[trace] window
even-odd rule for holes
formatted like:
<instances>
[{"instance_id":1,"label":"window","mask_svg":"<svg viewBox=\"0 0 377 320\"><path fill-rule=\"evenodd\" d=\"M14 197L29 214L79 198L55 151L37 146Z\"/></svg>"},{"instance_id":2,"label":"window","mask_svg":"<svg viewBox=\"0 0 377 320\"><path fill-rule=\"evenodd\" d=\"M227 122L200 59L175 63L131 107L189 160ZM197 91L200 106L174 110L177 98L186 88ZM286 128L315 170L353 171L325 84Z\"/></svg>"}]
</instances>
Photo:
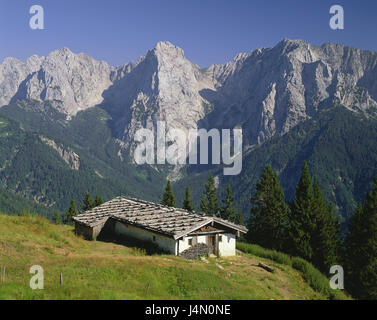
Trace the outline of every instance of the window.
<instances>
[{"instance_id":1,"label":"window","mask_svg":"<svg viewBox=\"0 0 377 320\"><path fill-rule=\"evenodd\" d=\"M222 236L220 234L219 238L219 242L222 242Z\"/></svg>"},{"instance_id":2,"label":"window","mask_svg":"<svg viewBox=\"0 0 377 320\"><path fill-rule=\"evenodd\" d=\"M156 241L156 237L154 235L153 237L153 241Z\"/></svg>"},{"instance_id":3,"label":"window","mask_svg":"<svg viewBox=\"0 0 377 320\"><path fill-rule=\"evenodd\" d=\"M192 246L192 239L188 239L188 245L191 246Z\"/></svg>"}]
</instances>

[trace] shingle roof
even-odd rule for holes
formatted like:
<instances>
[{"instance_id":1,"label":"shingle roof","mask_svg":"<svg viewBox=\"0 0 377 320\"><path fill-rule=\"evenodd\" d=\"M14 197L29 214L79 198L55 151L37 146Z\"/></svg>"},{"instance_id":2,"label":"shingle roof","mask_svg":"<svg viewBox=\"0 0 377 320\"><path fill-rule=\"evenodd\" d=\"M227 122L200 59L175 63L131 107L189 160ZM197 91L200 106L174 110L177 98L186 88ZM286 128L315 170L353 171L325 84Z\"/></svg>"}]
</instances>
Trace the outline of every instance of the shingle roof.
<instances>
[{"instance_id":1,"label":"shingle roof","mask_svg":"<svg viewBox=\"0 0 377 320\"><path fill-rule=\"evenodd\" d=\"M91 227L104 223L110 217L114 219L152 231L165 234L173 237L176 239L189 233L209 223L214 222L219 223L233 229L243 232L247 232L247 228L216 217L210 217L196 213L192 213L183 209L169 207L147 201L123 197L118 197L90 210L85 212L73 218L74 221L80 224Z\"/></svg>"}]
</instances>

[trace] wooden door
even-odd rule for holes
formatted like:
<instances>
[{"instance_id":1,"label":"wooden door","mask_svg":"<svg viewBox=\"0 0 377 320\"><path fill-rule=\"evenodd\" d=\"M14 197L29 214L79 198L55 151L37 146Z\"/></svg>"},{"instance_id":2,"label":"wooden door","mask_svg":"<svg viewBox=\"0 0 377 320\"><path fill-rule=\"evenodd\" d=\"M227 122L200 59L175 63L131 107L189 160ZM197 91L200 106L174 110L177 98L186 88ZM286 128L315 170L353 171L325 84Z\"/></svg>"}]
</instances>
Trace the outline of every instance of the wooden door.
<instances>
[{"instance_id":1,"label":"wooden door","mask_svg":"<svg viewBox=\"0 0 377 320\"><path fill-rule=\"evenodd\" d=\"M208 244L210 251L209 253L211 254L215 254L216 248L216 236L214 235L209 235L208 238Z\"/></svg>"}]
</instances>

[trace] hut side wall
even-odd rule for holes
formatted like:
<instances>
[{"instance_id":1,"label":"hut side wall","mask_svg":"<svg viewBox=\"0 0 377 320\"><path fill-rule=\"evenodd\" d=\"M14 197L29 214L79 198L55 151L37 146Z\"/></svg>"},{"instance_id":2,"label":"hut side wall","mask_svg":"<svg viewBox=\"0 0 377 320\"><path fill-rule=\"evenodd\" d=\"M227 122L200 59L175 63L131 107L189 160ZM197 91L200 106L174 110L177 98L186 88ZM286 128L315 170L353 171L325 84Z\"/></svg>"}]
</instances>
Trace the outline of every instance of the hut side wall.
<instances>
[{"instance_id":1,"label":"hut side wall","mask_svg":"<svg viewBox=\"0 0 377 320\"><path fill-rule=\"evenodd\" d=\"M88 240L92 240L98 236L101 232L105 225L107 221L108 220L106 220L101 223L93 227L85 226L76 222L75 223L75 233L82 236L86 239Z\"/></svg>"},{"instance_id":2,"label":"hut side wall","mask_svg":"<svg viewBox=\"0 0 377 320\"><path fill-rule=\"evenodd\" d=\"M157 244L160 248L172 254L177 254L177 241L172 238L143 229L117 221L116 220L114 230L117 235L124 236L132 237L141 240L146 241L150 241Z\"/></svg>"},{"instance_id":3,"label":"hut side wall","mask_svg":"<svg viewBox=\"0 0 377 320\"><path fill-rule=\"evenodd\" d=\"M92 240L93 238L93 228L91 227L85 226L80 224L76 222L75 223L75 231L76 235L82 236L86 239L88 240Z\"/></svg>"},{"instance_id":4,"label":"hut side wall","mask_svg":"<svg viewBox=\"0 0 377 320\"><path fill-rule=\"evenodd\" d=\"M232 256L236 255L236 236L233 234L228 233L226 234L221 234L221 241L218 241L218 251L220 256Z\"/></svg>"},{"instance_id":5,"label":"hut side wall","mask_svg":"<svg viewBox=\"0 0 377 320\"><path fill-rule=\"evenodd\" d=\"M93 238L97 238L97 237L100 233L104 227L107 221L107 220L105 221L100 224L93 227Z\"/></svg>"}]
</instances>

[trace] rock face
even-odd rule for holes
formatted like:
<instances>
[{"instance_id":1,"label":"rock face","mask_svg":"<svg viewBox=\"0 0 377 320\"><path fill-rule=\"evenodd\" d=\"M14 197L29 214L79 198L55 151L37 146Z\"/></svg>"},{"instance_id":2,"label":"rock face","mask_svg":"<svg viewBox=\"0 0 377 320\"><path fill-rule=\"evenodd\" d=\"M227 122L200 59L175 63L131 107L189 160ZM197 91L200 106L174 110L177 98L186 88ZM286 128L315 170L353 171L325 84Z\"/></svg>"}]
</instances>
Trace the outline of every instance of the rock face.
<instances>
[{"instance_id":1,"label":"rock face","mask_svg":"<svg viewBox=\"0 0 377 320\"><path fill-rule=\"evenodd\" d=\"M88 108L98 104L102 102L102 92L111 85L111 78L112 69L106 62L99 62L83 54L73 54L67 47L60 50L54 51L45 58L36 56L31 57L24 63L12 58L5 59L0 66L0 105L8 104L17 100L23 100L28 99L40 101L54 101L61 111L68 114L75 114L80 110Z\"/></svg>"},{"instance_id":2,"label":"rock face","mask_svg":"<svg viewBox=\"0 0 377 320\"><path fill-rule=\"evenodd\" d=\"M203 70L185 58L183 50L167 42L161 42L136 62L113 68L104 62L99 62L83 54L74 54L67 49L55 50L47 58L34 56L23 62L10 58L4 60L0 67L0 106L19 100L32 99L40 101L53 101L57 109L68 115L74 115L80 110L100 104L112 115L114 136L130 146L137 129L141 127L155 129L157 121L165 121L168 127L186 130L199 127L222 129L242 126L244 134L244 144L260 144L276 134L285 133L300 122L311 117L320 109L338 102L351 110L362 112L377 106L377 53L333 44L325 44L319 47L300 40L289 40L285 39L275 46L237 55L233 61L222 65L213 65Z\"/></svg>"},{"instance_id":3,"label":"rock face","mask_svg":"<svg viewBox=\"0 0 377 320\"><path fill-rule=\"evenodd\" d=\"M205 73L216 80L216 91L206 95L215 106L215 110L208 118L209 125L215 127L231 127L237 124L241 124L250 144L257 144L262 143L267 139L277 133L284 133L300 122L314 115L318 110L327 106L339 103L352 110L364 111L370 107L376 107L377 93L377 53L333 44L325 44L320 47L314 46L302 40L284 40L272 48L254 50L249 55L239 55L232 63L221 66L211 66Z\"/></svg>"},{"instance_id":4,"label":"rock face","mask_svg":"<svg viewBox=\"0 0 377 320\"><path fill-rule=\"evenodd\" d=\"M80 169L80 159L78 155L72 150L71 149L58 144L54 141L45 137L41 136L40 138L42 142L46 143L49 146L54 149L65 162L72 170L76 170L76 171Z\"/></svg>"},{"instance_id":5,"label":"rock face","mask_svg":"<svg viewBox=\"0 0 377 320\"><path fill-rule=\"evenodd\" d=\"M44 59L37 56L32 56L24 63L14 58L6 58L0 65L0 106L4 105L9 104L18 91L21 84L29 75L37 71L40 67Z\"/></svg>"},{"instance_id":6,"label":"rock face","mask_svg":"<svg viewBox=\"0 0 377 320\"><path fill-rule=\"evenodd\" d=\"M212 82L203 74L199 67L186 59L183 50L167 42L159 42L153 50L148 51L145 57L141 58L137 64L126 66L124 76L114 81L114 85L104 93L106 107L116 120L116 130L118 137L127 142L132 141L136 130L141 127L148 128L155 130L157 121L165 121L167 127L185 129L196 128L199 120L205 117L207 113L206 107L209 103L201 96L200 91L206 88L214 89Z\"/></svg>"}]
</instances>

